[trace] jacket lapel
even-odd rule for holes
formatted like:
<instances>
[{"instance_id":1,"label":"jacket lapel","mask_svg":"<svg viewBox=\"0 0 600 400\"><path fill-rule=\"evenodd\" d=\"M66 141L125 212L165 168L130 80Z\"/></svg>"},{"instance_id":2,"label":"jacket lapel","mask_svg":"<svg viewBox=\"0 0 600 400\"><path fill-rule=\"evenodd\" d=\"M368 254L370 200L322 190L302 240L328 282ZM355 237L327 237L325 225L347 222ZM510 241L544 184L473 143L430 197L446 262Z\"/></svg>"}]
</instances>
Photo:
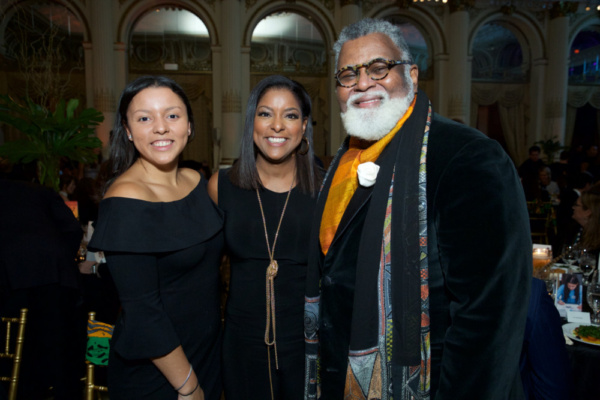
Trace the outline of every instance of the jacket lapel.
<instances>
[{"instance_id":1,"label":"jacket lapel","mask_svg":"<svg viewBox=\"0 0 600 400\"><path fill-rule=\"evenodd\" d=\"M342 235L344 231L352 221L361 209L368 203L371 196L373 190L373 186L369 187L364 187L359 185L349 203L344 213L336 231L334 238L331 244L332 247L338 238Z\"/></svg>"}]
</instances>

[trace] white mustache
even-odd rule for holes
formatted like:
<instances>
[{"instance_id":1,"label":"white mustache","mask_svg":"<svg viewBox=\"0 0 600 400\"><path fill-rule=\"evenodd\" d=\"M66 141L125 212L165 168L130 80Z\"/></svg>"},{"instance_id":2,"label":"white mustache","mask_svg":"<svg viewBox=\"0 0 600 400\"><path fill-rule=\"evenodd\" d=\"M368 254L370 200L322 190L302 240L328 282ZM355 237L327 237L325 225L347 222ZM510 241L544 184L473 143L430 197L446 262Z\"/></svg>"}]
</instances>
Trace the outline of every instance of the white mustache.
<instances>
[{"instance_id":1,"label":"white mustache","mask_svg":"<svg viewBox=\"0 0 600 400\"><path fill-rule=\"evenodd\" d=\"M346 103L347 107L351 107L354 108L356 107L354 103L359 101L363 99L362 98L367 96L372 98L374 96L380 96L383 101L387 101L391 98L389 98L389 94L384 90L379 90L377 91L365 93L356 93L351 95L348 99Z\"/></svg>"}]
</instances>

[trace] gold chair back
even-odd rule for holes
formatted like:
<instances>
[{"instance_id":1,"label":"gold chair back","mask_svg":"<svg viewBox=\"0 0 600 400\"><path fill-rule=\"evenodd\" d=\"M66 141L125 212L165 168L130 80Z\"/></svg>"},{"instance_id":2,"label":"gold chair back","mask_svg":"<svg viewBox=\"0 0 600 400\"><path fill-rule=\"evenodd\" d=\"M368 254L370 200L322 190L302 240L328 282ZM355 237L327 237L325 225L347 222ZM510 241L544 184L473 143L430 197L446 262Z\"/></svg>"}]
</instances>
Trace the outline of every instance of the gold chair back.
<instances>
[{"instance_id":1,"label":"gold chair back","mask_svg":"<svg viewBox=\"0 0 600 400\"><path fill-rule=\"evenodd\" d=\"M107 386L97 385L95 381L95 376L96 368L104 368L106 365L100 365L90 361L89 346L88 348L86 358L86 371L84 400L94 400L96 394L98 399L100 392L108 392ZM95 319L95 312L89 312L88 317L88 328L87 332L88 336L88 344L93 332L97 330L97 325L102 325L105 327L109 327L111 337L112 335L112 325L102 323L98 323ZM104 335L106 338L108 330L104 328ZM108 352L108 348L106 348L106 352Z\"/></svg>"},{"instance_id":2,"label":"gold chair back","mask_svg":"<svg viewBox=\"0 0 600 400\"><path fill-rule=\"evenodd\" d=\"M8 359L12 360L11 376L0 376L0 381L5 382L9 382L8 400L15 400L17 395L18 382L19 378L23 347L24 343L25 328L27 320L27 314L28 310L24 308L20 310L20 316L15 318L3 317L0 319L4 329L4 346L0 355L0 359ZM12 335L16 329L16 337Z\"/></svg>"},{"instance_id":3,"label":"gold chair back","mask_svg":"<svg viewBox=\"0 0 600 400\"><path fill-rule=\"evenodd\" d=\"M550 238L556 237L556 214L554 208L550 202L527 202L532 242L535 243L546 244L550 244Z\"/></svg>"}]
</instances>

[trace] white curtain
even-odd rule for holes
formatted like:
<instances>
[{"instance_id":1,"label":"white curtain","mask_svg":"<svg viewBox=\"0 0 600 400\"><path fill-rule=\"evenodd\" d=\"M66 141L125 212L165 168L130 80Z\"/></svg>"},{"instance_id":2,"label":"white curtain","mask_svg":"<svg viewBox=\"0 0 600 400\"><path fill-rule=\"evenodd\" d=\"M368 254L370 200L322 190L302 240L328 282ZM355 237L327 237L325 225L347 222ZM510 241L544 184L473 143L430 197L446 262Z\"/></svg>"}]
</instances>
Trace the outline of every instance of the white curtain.
<instances>
[{"instance_id":1,"label":"white curtain","mask_svg":"<svg viewBox=\"0 0 600 400\"><path fill-rule=\"evenodd\" d=\"M472 101L476 106L472 107L472 110L477 110L478 106L488 106L498 103L501 127L504 135L509 154L513 160L517 162L527 157L527 150L530 145L528 136L527 123L525 116L525 101L524 101L527 85L519 84L506 84L472 83ZM476 114L473 119L476 120Z\"/></svg>"},{"instance_id":2,"label":"white curtain","mask_svg":"<svg viewBox=\"0 0 600 400\"><path fill-rule=\"evenodd\" d=\"M574 133L574 127L577 113L577 109L583 107L586 103L590 103L595 109L600 109L600 88L596 87L582 86L568 86L567 110L566 121L565 144L570 145L572 141Z\"/></svg>"}]
</instances>

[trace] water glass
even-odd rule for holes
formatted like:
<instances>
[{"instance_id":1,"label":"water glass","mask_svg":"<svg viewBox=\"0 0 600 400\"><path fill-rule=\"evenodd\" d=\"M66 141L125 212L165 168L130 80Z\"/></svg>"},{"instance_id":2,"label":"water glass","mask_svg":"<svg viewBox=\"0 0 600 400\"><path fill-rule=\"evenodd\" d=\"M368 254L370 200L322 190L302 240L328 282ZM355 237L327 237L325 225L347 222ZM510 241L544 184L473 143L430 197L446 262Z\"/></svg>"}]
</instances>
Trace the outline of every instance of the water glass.
<instances>
[{"instance_id":1,"label":"water glass","mask_svg":"<svg viewBox=\"0 0 600 400\"><path fill-rule=\"evenodd\" d=\"M566 246L563 250L562 257L563 261L571 266L577 262L579 257L579 253L576 248L575 246Z\"/></svg>"},{"instance_id":2,"label":"water glass","mask_svg":"<svg viewBox=\"0 0 600 400\"><path fill-rule=\"evenodd\" d=\"M580 253L579 260L579 267L583 274L584 278L583 284L587 286L590 282L590 277L596 268L596 257L592 254L586 249L582 249Z\"/></svg>"},{"instance_id":3,"label":"water glass","mask_svg":"<svg viewBox=\"0 0 600 400\"><path fill-rule=\"evenodd\" d=\"M599 316L600 310L600 284L596 283L592 283L587 286L587 294L586 299L593 312L592 313L591 320L592 324L596 324L596 325L600 324L600 320Z\"/></svg>"}]
</instances>

